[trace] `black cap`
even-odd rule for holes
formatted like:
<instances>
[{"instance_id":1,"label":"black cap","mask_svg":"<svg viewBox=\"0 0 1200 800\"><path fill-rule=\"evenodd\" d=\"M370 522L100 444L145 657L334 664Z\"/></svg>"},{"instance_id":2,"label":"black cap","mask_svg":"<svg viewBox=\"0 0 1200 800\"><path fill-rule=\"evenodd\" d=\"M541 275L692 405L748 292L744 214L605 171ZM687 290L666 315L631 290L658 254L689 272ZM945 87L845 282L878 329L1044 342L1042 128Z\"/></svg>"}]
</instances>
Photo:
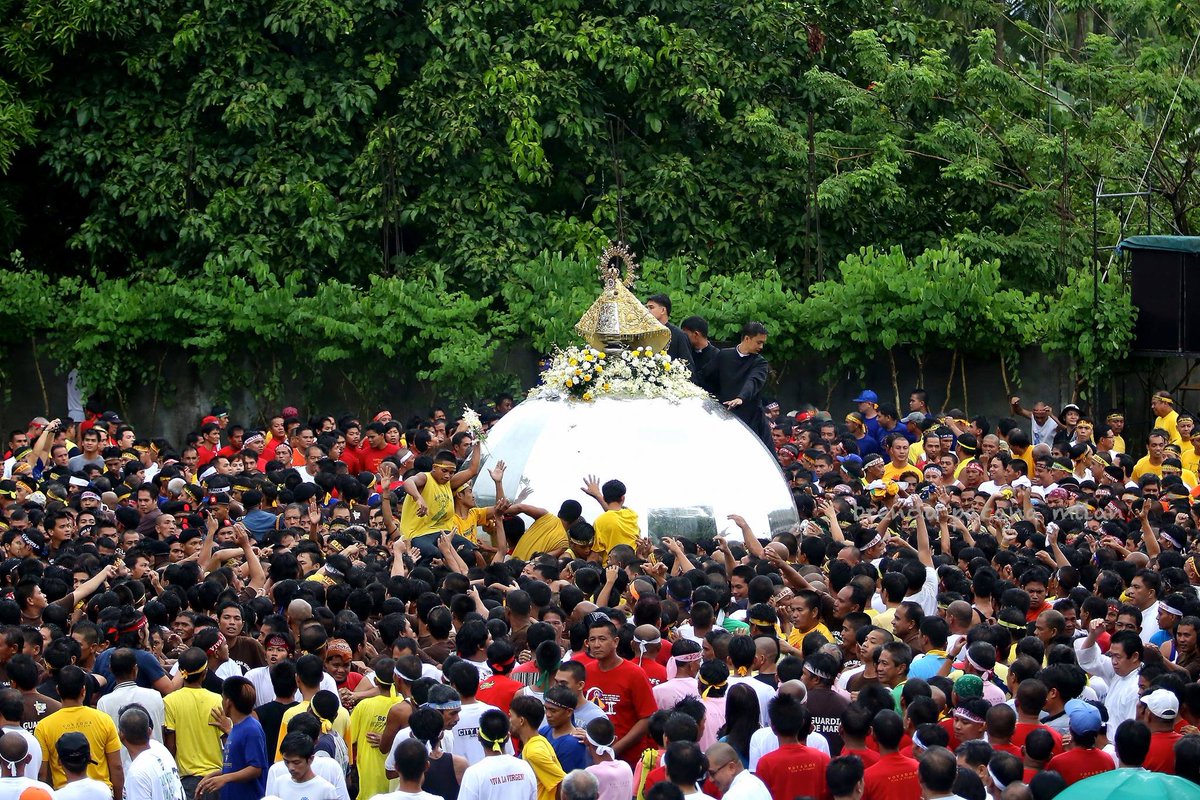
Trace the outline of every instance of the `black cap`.
<instances>
[{"instance_id":1,"label":"black cap","mask_svg":"<svg viewBox=\"0 0 1200 800\"><path fill-rule=\"evenodd\" d=\"M67 765L82 767L88 764L97 764L95 760L91 758L90 743L84 734L77 732L69 732L64 734L57 740L55 745L60 761Z\"/></svg>"}]
</instances>

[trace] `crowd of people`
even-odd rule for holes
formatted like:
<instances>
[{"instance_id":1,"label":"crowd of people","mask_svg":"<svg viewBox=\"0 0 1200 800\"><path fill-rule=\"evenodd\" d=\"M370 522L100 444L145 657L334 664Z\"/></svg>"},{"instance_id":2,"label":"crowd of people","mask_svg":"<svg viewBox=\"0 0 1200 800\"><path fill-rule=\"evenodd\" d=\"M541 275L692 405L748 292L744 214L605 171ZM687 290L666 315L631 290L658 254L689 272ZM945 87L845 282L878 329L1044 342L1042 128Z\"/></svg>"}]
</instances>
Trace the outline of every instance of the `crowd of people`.
<instances>
[{"instance_id":1,"label":"crowd of people","mask_svg":"<svg viewBox=\"0 0 1200 800\"><path fill-rule=\"evenodd\" d=\"M905 415L868 389L837 414L763 403L769 442L792 489L800 524L789 530L757 531L731 516L740 536L695 540L646 538L619 475L581 477L579 493L546 510L504 493L506 464L483 459L472 427L439 409L401 422L388 413L306 417L287 407L258 427L236 424L218 407L181 443L154 438L96 403L79 420L38 418L8 436L0 499L0 797L151 800L373 800L795 800L1041 800L1114 770L1157 772L1200 783L1200 572L1197 567L1200 430L1165 391L1153 395L1154 428L1127 435L1122 412L1012 402L1004 419L933 411L925 391L913 391ZM479 507L471 487L481 477L496 484L496 504ZM485 432L514 406L505 394L479 420ZM704 350L684 323L697 361Z\"/></svg>"}]
</instances>

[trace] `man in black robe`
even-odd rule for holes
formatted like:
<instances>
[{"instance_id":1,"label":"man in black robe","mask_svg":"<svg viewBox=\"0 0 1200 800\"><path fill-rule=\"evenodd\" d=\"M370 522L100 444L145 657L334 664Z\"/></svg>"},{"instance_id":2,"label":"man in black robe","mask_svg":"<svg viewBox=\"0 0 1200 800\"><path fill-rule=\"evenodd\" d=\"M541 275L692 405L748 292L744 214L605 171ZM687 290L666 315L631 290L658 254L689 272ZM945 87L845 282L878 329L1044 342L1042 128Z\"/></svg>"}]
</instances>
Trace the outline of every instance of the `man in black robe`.
<instances>
[{"instance_id":1,"label":"man in black robe","mask_svg":"<svg viewBox=\"0 0 1200 800\"><path fill-rule=\"evenodd\" d=\"M708 389L704 384L702 377L708 365L720 350L708 339L708 322L701 316L692 316L685 319L680 326L689 341L695 366L692 379L694 383Z\"/></svg>"},{"instance_id":2,"label":"man in black robe","mask_svg":"<svg viewBox=\"0 0 1200 800\"><path fill-rule=\"evenodd\" d=\"M704 375L705 383L725 406L745 423L763 442L766 447L773 452L770 426L763 408L762 393L768 374L768 363L761 355L767 339L766 327L757 322L747 322L741 329L739 343L736 347L721 349L707 365Z\"/></svg>"},{"instance_id":3,"label":"man in black robe","mask_svg":"<svg viewBox=\"0 0 1200 800\"><path fill-rule=\"evenodd\" d=\"M692 374L696 374L697 368L693 357L691 345L685 333L678 327L670 323L671 301L668 295L662 294L657 294L648 298L645 305L652 315L671 332L671 339L666 352L671 358L680 360L687 364Z\"/></svg>"}]
</instances>

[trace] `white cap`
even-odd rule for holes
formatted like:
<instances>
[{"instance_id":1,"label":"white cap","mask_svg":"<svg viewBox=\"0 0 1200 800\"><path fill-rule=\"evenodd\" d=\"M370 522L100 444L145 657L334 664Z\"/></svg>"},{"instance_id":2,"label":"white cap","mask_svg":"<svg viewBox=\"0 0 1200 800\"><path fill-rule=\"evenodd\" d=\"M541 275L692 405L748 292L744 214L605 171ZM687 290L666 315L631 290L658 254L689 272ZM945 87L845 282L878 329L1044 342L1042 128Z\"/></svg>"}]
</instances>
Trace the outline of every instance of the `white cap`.
<instances>
[{"instance_id":1,"label":"white cap","mask_svg":"<svg viewBox=\"0 0 1200 800\"><path fill-rule=\"evenodd\" d=\"M1177 696L1169 690L1163 689L1157 689L1142 697L1141 701L1154 716L1161 719L1172 720L1178 716L1179 704Z\"/></svg>"}]
</instances>

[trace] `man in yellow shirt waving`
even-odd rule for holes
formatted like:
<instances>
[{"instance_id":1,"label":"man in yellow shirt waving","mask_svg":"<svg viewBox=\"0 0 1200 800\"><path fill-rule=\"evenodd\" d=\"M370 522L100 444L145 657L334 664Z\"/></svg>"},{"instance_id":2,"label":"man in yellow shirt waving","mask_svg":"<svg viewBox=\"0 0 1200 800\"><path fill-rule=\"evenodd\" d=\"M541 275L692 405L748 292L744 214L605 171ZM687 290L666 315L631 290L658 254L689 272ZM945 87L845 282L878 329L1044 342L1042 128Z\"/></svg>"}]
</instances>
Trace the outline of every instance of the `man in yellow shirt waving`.
<instances>
[{"instance_id":1,"label":"man in yellow shirt waving","mask_svg":"<svg viewBox=\"0 0 1200 800\"><path fill-rule=\"evenodd\" d=\"M593 525L595 532L595 542L593 546L593 553L599 554L603 564L608 554L616 545L626 544L635 549L640 532L637 512L625 507L626 486L619 480L609 480L601 487L595 475L589 475L584 480L583 492L596 499L604 510L596 519Z\"/></svg>"}]
</instances>

